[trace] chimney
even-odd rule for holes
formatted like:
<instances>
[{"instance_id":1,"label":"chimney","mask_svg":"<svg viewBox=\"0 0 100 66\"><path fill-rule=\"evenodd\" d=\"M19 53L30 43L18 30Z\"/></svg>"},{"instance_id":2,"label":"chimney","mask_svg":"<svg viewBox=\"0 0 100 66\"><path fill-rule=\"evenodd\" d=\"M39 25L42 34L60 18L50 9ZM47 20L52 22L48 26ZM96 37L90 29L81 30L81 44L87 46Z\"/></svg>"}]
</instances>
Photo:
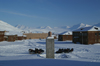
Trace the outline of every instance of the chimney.
<instances>
[{"instance_id":1,"label":"chimney","mask_svg":"<svg viewBox=\"0 0 100 66\"><path fill-rule=\"evenodd\" d=\"M52 32L50 30L48 33L48 37L51 37L52 36Z\"/></svg>"}]
</instances>

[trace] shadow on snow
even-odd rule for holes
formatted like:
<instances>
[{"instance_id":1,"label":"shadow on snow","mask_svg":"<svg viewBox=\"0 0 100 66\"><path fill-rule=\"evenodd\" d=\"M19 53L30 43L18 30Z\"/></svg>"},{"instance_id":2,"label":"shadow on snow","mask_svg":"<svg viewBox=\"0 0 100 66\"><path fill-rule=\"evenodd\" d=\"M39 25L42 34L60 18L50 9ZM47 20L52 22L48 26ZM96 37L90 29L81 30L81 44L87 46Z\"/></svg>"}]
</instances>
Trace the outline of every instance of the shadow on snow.
<instances>
[{"instance_id":1,"label":"shadow on snow","mask_svg":"<svg viewBox=\"0 0 100 66\"><path fill-rule=\"evenodd\" d=\"M34 59L30 60L12 60L0 61L0 66L63 66L61 65L66 66L100 66L100 63L96 62L92 62L78 61L65 60L51 59Z\"/></svg>"},{"instance_id":2,"label":"shadow on snow","mask_svg":"<svg viewBox=\"0 0 100 66\"><path fill-rule=\"evenodd\" d=\"M54 44L73 44L73 42L71 41L55 41ZM46 42L38 42L36 43L42 44L46 44Z\"/></svg>"}]
</instances>

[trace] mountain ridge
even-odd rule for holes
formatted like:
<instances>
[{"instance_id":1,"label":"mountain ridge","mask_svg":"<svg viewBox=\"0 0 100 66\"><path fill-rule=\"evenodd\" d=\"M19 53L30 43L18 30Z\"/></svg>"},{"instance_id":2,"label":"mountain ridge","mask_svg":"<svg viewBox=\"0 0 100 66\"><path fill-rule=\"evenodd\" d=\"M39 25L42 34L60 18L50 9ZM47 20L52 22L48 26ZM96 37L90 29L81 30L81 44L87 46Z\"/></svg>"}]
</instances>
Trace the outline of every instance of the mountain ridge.
<instances>
[{"instance_id":1,"label":"mountain ridge","mask_svg":"<svg viewBox=\"0 0 100 66\"><path fill-rule=\"evenodd\" d=\"M36 27L32 28L34 27L29 27L22 25L19 24L15 26L13 26L1 20L0 21L0 28L1 32L2 30L11 31L15 32L13 31L18 32L25 31L27 33L31 33L29 32L36 33L46 33L50 31L54 33L61 33L65 31L72 31L79 28L91 26L95 26L100 27L100 23L94 24L95 25L90 25L82 23L77 24L70 27L71 26L64 26L56 27L56 26L51 28L50 26L44 26Z\"/></svg>"}]
</instances>

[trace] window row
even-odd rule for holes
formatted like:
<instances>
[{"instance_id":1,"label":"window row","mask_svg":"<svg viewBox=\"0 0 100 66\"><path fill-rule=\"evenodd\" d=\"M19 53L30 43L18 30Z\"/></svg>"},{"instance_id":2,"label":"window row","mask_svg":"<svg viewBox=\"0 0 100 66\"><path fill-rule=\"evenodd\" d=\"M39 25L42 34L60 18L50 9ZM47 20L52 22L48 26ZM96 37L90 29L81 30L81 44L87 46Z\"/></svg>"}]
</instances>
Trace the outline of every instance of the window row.
<instances>
[{"instance_id":1,"label":"window row","mask_svg":"<svg viewBox=\"0 0 100 66\"><path fill-rule=\"evenodd\" d=\"M86 36L89 34L85 33L73 33L73 35L78 35L83 36L81 35Z\"/></svg>"},{"instance_id":2,"label":"window row","mask_svg":"<svg viewBox=\"0 0 100 66\"><path fill-rule=\"evenodd\" d=\"M100 33L95 33L95 36L99 35L100 37Z\"/></svg>"}]
</instances>

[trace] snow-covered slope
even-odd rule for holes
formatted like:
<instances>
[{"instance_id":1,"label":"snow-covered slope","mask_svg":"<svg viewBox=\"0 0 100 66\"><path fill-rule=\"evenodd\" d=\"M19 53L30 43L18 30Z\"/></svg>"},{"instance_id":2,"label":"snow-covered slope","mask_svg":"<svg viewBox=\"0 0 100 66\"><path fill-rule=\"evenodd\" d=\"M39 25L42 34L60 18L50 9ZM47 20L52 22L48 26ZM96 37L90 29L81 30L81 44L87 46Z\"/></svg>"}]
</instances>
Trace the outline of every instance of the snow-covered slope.
<instances>
[{"instance_id":1,"label":"snow-covered slope","mask_svg":"<svg viewBox=\"0 0 100 66\"><path fill-rule=\"evenodd\" d=\"M71 27L69 26L61 26L61 28L65 29L69 29Z\"/></svg>"},{"instance_id":2,"label":"snow-covered slope","mask_svg":"<svg viewBox=\"0 0 100 66\"><path fill-rule=\"evenodd\" d=\"M71 27L70 26L66 26L56 27L56 26L51 28L50 26L42 26L34 28L31 28L21 25L14 26L16 27L23 30L28 33L29 32L38 33L45 32L43 33L47 32L46 33L50 31L54 33L58 33L57 34L61 33L65 31L72 31L79 28L84 27L91 26L86 24L81 23L76 25L75 25Z\"/></svg>"},{"instance_id":3,"label":"snow-covered slope","mask_svg":"<svg viewBox=\"0 0 100 66\"><path fill-rule=\"evenodd\" d=\"M10 35L16 35L14 34L20 35L18 34L22 35L21 32L23 31L19 29L5 22L0 20L0 31L10 31L5 34Z\"/></svg>"},{"instance_id":4,"label":"snow-covered slope","mask_svg":"<svg viewBox=\"0 0 100 66\"><path fill-rule=\"evenodd\" d=\"M7 31L21 31L21 30L5 22L0 20L0 30L2 31L6 30Z\"/></svg>"},{"instance_id":5,"label":"snow-covered slope","mask_svg":"<svg viewBox=\"0 0 100 66\"><path fill-rule=\"evenodd\" d=\"M91 25L81 23L79 24L73 25L72 27L68 26L66 26L56 27L56 26L51 28L50 26L42 26L34 28L30 28L22 25L17 25L16 27L23 30L28 33L29 32L38 33L45 32L43 33L47 32L46 33L50 31L54 33L58 33L57 34L61 33L65 31L71 31L81 28L86 27L90 27ZM92 25L95 26L100 27L100 23L98 23L96 24Z\"/></svg>"},{"instance_id":6,"label":"snow-covered slope","mask_svg":"<svg viewBox=\"0 0 100 66\"><path fill-rule=\"evenodd\" d=\"M26 33L32 32L33 33L46 33L50 31L54 33L60 33L68 30L70 29L65 29L57 27L52 28L49 26L42 26L34 28L30 28L22 25L18 25L14 27L16 27L16 28L24 30Z\"/></svg>"},{"instance_id":7,"label":"snow-covered slope","mask_svg":"<svg viewBox=\"0 0 100 66\"><path fill-rule=\"evenodd\" d=\"M95 26L100 27L100 23L98 23L96 24L92 25Z\"/></svg>"},{"instance_id":8,"label":"snow-covered slope","mask_svg":"<svg viewBox=\"0 0 100 66\"><path fill-rule=\"evenodd\" d=\"M79 29L79 28L91 26L92 25L88 25L86 24L81 23L79 24L74 25L69 29L72 30Z\"/></svg>"},{"instance_id":9,"label":"snow-covered slope","mask_svg":"<svg viewBox=\"0 0 100 66\"><path fill-rule=\"evenodd\" d=\"M23 25L16 25L15 27L22 30L26 29L30 29L31 28Z\"/></svg>"}]
</instances>

